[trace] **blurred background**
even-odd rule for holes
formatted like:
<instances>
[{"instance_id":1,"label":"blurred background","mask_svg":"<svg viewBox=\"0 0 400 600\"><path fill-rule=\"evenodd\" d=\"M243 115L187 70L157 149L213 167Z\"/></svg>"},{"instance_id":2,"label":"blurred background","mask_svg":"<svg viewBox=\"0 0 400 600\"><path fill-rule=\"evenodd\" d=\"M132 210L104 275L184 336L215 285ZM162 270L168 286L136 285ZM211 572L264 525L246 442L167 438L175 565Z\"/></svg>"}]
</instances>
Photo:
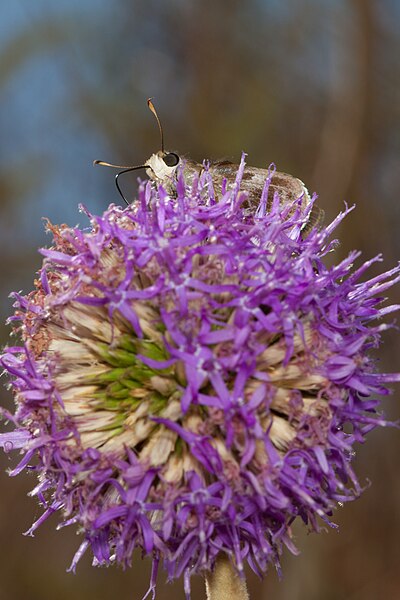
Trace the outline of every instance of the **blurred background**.
<instances>
[{"instance_id":1,"label":"blurred background","mask_svg":"<svg viewBox=\"0 0 400 600\"><path fill-rule=\"evenodd\" d=\"M341 240L337 260L356 247L362 250L366 259L383 251L385 268L393 267L400 254L399 218L400 214L400 3L396 0L169 0L163 3L150 0L75 1L16 0L0 3L0 147L1 345L6 344L8 329L3 323L11 311L10 290L29 291L41 260L36 248L51 242L44 235L42 215L57 223L88 224L76 207L83 202L91 212L102 212L110 202L121 202L114 185L114 172L91 165L94 158L134 165L142 162L161 145L156 124L146 105L146 98L153 95L165 131L166 147L197 159L223 157L238 161L244 149L252 166L266 166L273 160L279 169L299 176L319 197L329 221L342 209L345 200L358 206L337 232ZM341 531L308 536L296 528L300 557L283 556L284 579L280 583L272 569L263 583L250 573L248 581L252 600L389 600L400 597L400 471L398 465L400 438L398 430L388 429L371 433L368 444L357 451L356 470L367 489L361 499L336 512ZM17 459L1 456L0 535L0 600L109 600L139 600L147 588L150 564L136 556L132 570L92 568L88 556L79 565L76 576L64 572L79 542L73 530L55 532L56 519L41 527L34 540L21 535L41 512L27 493L35 485L31 477L8 478L4 471ZM399 370L398 336L393 332L386 337L382 368L391 371ZM184 599L182 583L166 585L160 576L157 600ZM383 402L393 420L400 416L400 392ZM137 173L122 180L128 198L134 198ZM205 598L202 580L193 578L193 600ZM10 395L2 388L2 404L12 406ZM390 300L400 299L397 288Z\"/></svg>"}]
</instances>

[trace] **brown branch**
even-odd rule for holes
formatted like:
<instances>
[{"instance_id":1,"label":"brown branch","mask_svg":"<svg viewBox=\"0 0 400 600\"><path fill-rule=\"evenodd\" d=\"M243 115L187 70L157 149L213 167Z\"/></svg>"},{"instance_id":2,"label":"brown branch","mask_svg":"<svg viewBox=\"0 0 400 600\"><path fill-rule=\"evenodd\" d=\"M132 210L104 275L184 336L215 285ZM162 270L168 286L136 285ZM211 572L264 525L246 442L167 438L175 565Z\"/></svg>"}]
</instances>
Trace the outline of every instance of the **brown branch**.
<instances>
[{"instance_id":1,"label":"brown branch","mask_svg":"<svg viewBox=\"0 0 400 600\"><path fill-rule=\"evenodd\" d=\"M374 27L373 12L369 0L352 0L352 24L349 18L348 6L345 12L336 12L334 21L336 42L332 48L331 55L330 77L325 122L321 130L320 143L312 181L313 189L325 189L325 197L328 193L331 200L341 200L347 197L359 165L367 131L371 69L372 44L374 36ZM325 183L329 180L329 189Z\"/></svg>"}]
</instances>

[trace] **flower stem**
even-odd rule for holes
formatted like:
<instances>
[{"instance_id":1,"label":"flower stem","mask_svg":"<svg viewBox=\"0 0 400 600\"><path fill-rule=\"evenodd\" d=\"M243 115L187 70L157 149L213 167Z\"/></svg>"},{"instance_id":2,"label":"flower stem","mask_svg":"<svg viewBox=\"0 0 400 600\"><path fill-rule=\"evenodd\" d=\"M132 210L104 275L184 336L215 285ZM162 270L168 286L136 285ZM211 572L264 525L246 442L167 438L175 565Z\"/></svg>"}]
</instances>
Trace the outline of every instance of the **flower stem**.
<instances>
[{"instance_id":1,"label":"flower stem","mask_svg":"<svg viewBox=\"0 0 400 600\"><path fill-rule=\"evenodd\" d=\"M240 578L233 566L229 558L225 555L220 554L216 561L215 567L213 571L206 574L205 578L206 586L207 600L249 600L246 584L245 580Z\"/></svg>"}]
</instances>

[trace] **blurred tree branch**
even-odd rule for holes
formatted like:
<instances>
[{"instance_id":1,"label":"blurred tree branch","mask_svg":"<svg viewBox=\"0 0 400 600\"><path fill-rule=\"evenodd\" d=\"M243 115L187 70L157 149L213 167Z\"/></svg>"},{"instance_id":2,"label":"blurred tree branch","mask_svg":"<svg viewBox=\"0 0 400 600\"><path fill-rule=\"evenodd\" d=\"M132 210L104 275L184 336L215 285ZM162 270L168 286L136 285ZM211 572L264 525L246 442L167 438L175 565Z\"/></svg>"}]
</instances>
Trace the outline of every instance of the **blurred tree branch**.
<instances>
[{"instance_id":1,"label":"blurred tree branch","mask_svg":"<svg viewBox=\"0 0 400 600\"><path fill-rule=\"evenodd\" d=\"M336 31L335 44L331 46L331 50L327 91L328 96L325 109L325 119L321 132L312 180L312 189L324 189L324 200L329 204L348 197L353 180L358 176L367 140L367 123L369 111L369 100L373 92L372 85L372 57L374 38L374 19L370 0L352 0L353 14L349 24L348 12L337 8L331 13L335 21L334 26Z\"/></svg>"}]
</instances>

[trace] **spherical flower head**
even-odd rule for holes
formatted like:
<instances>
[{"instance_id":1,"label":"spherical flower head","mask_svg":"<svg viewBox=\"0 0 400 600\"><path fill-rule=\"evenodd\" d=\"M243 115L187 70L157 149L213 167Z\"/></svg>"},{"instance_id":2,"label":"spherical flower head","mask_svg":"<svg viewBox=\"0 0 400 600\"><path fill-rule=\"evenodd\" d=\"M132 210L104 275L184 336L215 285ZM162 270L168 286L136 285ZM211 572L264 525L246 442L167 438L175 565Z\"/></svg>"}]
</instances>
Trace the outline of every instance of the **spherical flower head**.
<instances>
[{"instance_id":1,"label":"spherical flower head","mask_svg":"<svg viewBox=\"0 0 400 600\"><path fill-rule=\"evenodd\" d=\"M277 195L267 211L268 177L257 212L250 214L240 189L243 161L234 187L216 200L207 170L190 188L179 178L176 197L168 196L161 186L141 185L137 202L125 209L112 205L101 217L89 215L92 226L86 229L47 225L54 238L53 248L42 250L45 259L33 292L25 296L15 293L15 329L23 342L6 349L0 361L10 376L16 402L16 415L5 414L15 423L15 430L0 437L5 449L20 448L24 456L12 475L27 469L37 471L36 495L45 511L28 533L57 510L63 525L75 524L83 535L82 543L72 563L73 570L83 553L90 547L96 564L130 563L133 550L139 548L153 559L152 591L160 558L171 579L184 576L187 595L191 573L212 571L218 554L228 556L240 574L246 561L256 573L263 574L271 561L278 568L282 544L295 551L289 527L298 516L314 531L322 520L330 525L334 507L357 496L362 491L351 466L354 443L363 442L368 431L387 422L377 411L377 394L387 394L386 384L400 376L378 373L370 352L379 345L381 332L389 327L377 319L398 307L382 307L382 295L399 277L399 267L368 281L362 279L372 260L353 270L356 251L334 267L324 265L324 256L335 247L329 238L347 210L329 226L306 233L305 225L312 207L300 202L282 206Z\"/></svg>"}]
</instances>

